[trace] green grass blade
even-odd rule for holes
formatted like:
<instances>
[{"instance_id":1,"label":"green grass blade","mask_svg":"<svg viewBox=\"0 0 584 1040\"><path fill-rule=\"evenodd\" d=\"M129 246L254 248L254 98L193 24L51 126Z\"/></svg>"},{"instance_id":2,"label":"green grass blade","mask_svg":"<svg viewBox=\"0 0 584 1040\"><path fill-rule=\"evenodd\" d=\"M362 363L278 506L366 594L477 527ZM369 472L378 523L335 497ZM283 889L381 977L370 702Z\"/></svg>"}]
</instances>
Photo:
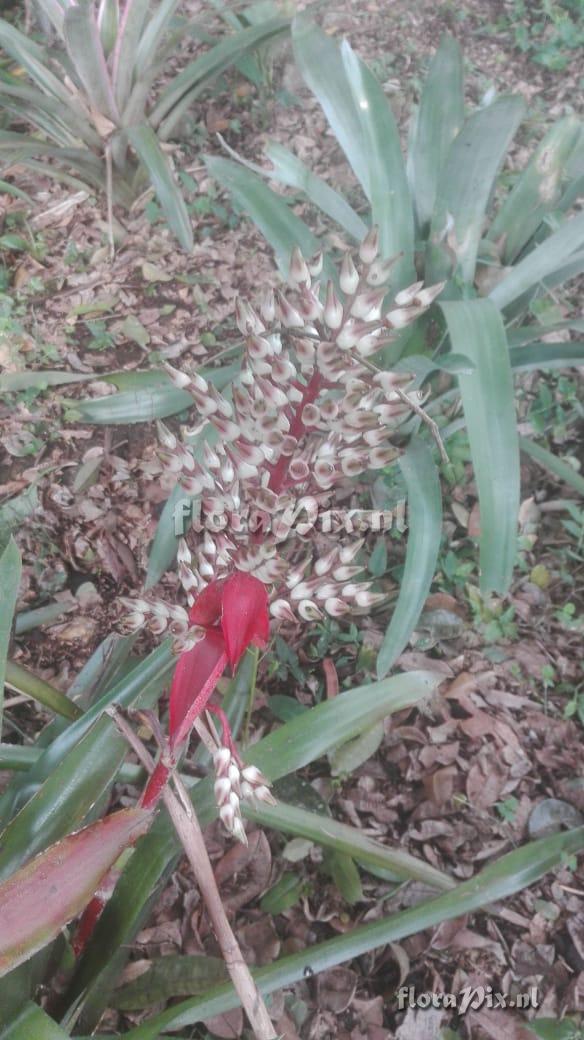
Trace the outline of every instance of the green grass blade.
<instances>
[{"instance_id":1,"label":"green grass blade","mask_svg":"<svg viewBox=\"0 0 584 1040\"><path fill-rule=\"evenodd\" d=\"M525 103L518 97L502 97L490 105L473 113L466 121L452 144L440 179L431 227L431 239L428 257L429 267L426 273L426 281L432 283L447 275L450 270L450 258L441 252L440 241L451 220L456 241L455 249L462 279L473 283L479 244L488 203L499 171L510 143L523 116Z\"/></svg>"},{"instance_id":2,"label":"green grass blade","mask_svg":"<svg viewBox=\"0 0 584 1040\"><path fill-rule=\"evenodd\" d=\"M366 195L370 200L370 171L362 124L354 99L338 44L307 17L302 15L295 18L292 27L292 36L295 60L304 80L319 102L335 135Z\"/></svg>"},{"instance_id":3,"label":"green grass blade","mask_svg":"<svg viewBox=\"0 0 584 1040\"><path fill-rule=\"evenodd\" d=\"M303 950L254 971L254 977L263 996L302 980L308 965L315 973L327 970L379 947L402 939L461 915L471 913L511 896L537 881L548 872L560 866L565 856L576 854L584 848L584 827L530 843L507 854L485 868L473 878L456 886L453 890L405 910ZM231 985L222 985L201 998L190 998L154 1016L150 1020L126 1033L126 1040L156 1040L165 1029L178 1030L240 1005Z\"/></svg>"},{"instance_id":4,"label":"green grass blade","mask_svg":"<svg viewBox=\"0 0 584 1040\"><path fill-rule=\"evenodd\" d=\"M430 448L420 438L412 438L399 463L406 483L408 502L408 538L405 565L397 602L377 658L377 674L380 678L386 675L406 646L420 615L429 592L435 569L442 533L442 507L439 475Z\"/></svg>"},{"instance_id":5,"label":"green grass blade","mask_svg":"<svg viewBox=\"0 0 584 1040\"><path fill-rule=\"evenodd\" d=\"M266 156L274 166L270 171L261 170L262 175L305 193L309 201L342 227L359 244L368 232L368 226L348 203L346 199L315 174L300 159L278 142L270 142L265 149Z\"/></svg>"},{"instance_id":6,"label":"green grass blade","mask_svg":"<svg viewBox=\"0 0 584 1040\"><path fill-rule=\"evenodd\" d=\"M119 120L119 113L116 104L94 10L88 5L70 6L65 14L63 31L68 54L79 78L86 90L92 107L116 125Z\"/></svg>"},{"instance_id":7,"label":"green grass blade","mask_svg":"<svg viewBox=\"0 0 584 1040\"><path fill-rule=\"evenodd\" d=\"M347 80L360 121L368 166L368 177L372 224L378 225L380 234L380 253L385 259L402 254L393 267L391 283L393 289L400 289L415 281L416 275L413 261L414 247L414 216L397 125L388 101L379 83L368 68L355 54L346 40L341 47L341 56Z\"/></svg>"},{"instance_id":8,"label":"green grass blade","mask_svg":"<svg viewBox=\"0 0 584 1040\"><path fill-rule=\"evenodd\" d=\"M191 221L182 193L174 177L167 159L161 148L156 135L149 125L130 127L127 132L129 140L147 171L159 202L171 229L184 249L188 252L192 251L194 243Z\"/></svg>"},{"instance_id":9,"label":"green grass blade","mask_svg":"<svg viewBox=\"0 0 584 1040\"><path fill-rule=\"evenodd\" d=\"M558 458L551 452L529 439L520 436L519 441L520 450L524 452L539 465L550 473L556 478L574 488L580 495L584 496L584 477L569 464Z\"/></svg>"},{"instance_id":10,"label":"green grass blade","mask_svg":"<svg viewBox=\"0 0 584 1040\"><path fill-rule=\"evenodd\" d=\"M447 875L421 860L400 850L387 847L380 842L368 838L358 829L336 821L328 816L278 801L276 806L242 803L244 814L247 818L268 828L306 838L327 848L335 850L353 858L366 868L370 865L392 873L396 880L418 880L442 890L450 890L456 882Z\"/></svg>"},{"instance_id":11,"label":"green grass blade","mask_svg":"<svg viewBox=\"0 0 584 1040\"><path fill-rule=\"evenodd\" d=\"M461 49L457 41L449 35L444 35L430 65L421 95L419 108L414 118L407 164L407 171L414 203L418 227L421 233L426 233L433 214L440 176L453 141L462 127L464 120L463 66Z\"/></svg>"},{"instance_id":12,"label":"green grass blade","mask_svg":"<svg viewBox=\"0 0 584 1040\"><path fill-rule=\"evenodd\" d=\"M479 499L480 515L480 562L482 591L505 594L509 586L516 557L518 512L520 497L520 473L514 390L507 341L501 317L494 305L487 299L441 304L446 320L453 350L467 353L475 366L475 372L458 376Z\"/></svg>"},{"instance_id":13,"label":"green grass blade","mask_svg":"<svg viewBox=\"0 0 584 1040\"><path fill-rule=\"evenodd\" d=\"M282 197L277 195L254 174L232 161L217 157L205 156L205 161L210 174L233 195L239 204L251 218L274 251L278 267L285 278L287 274L290 257L293 247L298 245L303 255L308 258L314 255L320 248L319 242L304 222L294 214Z\"/></svg>"},{"instance_id":14,"label":"green grass blade","mask_svg":"<svg viewBox=\"0 0 584 1040\"><path fill-rule=\"evenodd\" d=\"M490 227L488 236L491 241L503 240L501 259L504 265L510 265L529 241L547 214L556 208L562 194L566 164L578 138L580 130L579 120L574 116L567 116L554 125L544 137L528 164L504 202Z\"/></svg>"},{"instance_id":15,"label":"green grass blade","mask_svg":"<svg viewBox=\"0 0 584 1040\"><path fill-rule=\"evenodd\" d=\"M138 45L136 67L139 71L149 69L163 40L166 30L174 14L180 3L180 0L162 0L158 7L152 12L142 34Z\"/></svg>"},{"instance_id":16,"label":"green grass blade","mask_svg":"<svg viewBox=\"0 0 584 1040\"><path fill-rule=\"evenodd\" d=\"M1 592L0 607L0 735L2 730L2 722L5 680L7 668L7 657L21 574L21 560L19 551L12 536L8 541L0 555L0 588Z\"/></svg>"},{"instance_id":17,"label":"green grass blade","mask_svg":"<svg viewBox=\"0 0 584 1040\"><path fill-rule=\"evenodd\" d=\"M496 287L490 292L489 297L499 309L503 309L527 292L540 284L557 270L566 266L574 259L572 255L584 245L584 211L566 220L557 231L552 234L510 270Z\"/></svg>"}]
</instances>

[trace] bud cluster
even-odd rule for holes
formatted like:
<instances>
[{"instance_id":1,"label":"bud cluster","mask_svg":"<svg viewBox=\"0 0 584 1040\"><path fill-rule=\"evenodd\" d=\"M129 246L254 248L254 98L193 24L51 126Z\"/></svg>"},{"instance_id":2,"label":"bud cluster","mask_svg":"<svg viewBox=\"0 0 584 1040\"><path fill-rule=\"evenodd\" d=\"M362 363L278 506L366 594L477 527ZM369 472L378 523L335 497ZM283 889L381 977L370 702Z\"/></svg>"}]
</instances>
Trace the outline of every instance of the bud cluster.
<instances>
[{"instance_id":1,"label":"bud cluster","mask_svg":"<svg viewBox=\"0 0 584 1040\"><path fill-rule=\"evenodd\" d=\"M362 242L355 259L346 253L335 281L319 282L325 267L322 254L308 263L296 248L291 257L287 292L267 290L258 311L237 299L236 321L246 343L241 374L229 400L199 374L190 375L165 366L174 384L190 394L200 416L199 430L209 422L217 435L212 446L205 442L201 462L161 423L159 427L162 460L189 496L200 498L202 513L226 517L225 528L216 532L204 531L192 551L184 540L179 543L178 570L190 606L209 583L237 569L249 573L268 585L272 616L283 621L308 620L368 611L381 597L359 578L362 569L355 561L359 545L337 547L313 564L311 554L301 563L288 559L282 544L289 538L291 523L281 520L307 498L327 506L335 492L369 469L383 468L399 455L391 437L409 410L407 374L377 370L368 359L428 308L443 286L425 287L418 281L388 302L387 282L394 262L379 259L378 232L374 227ZM133 621L162 629L163 623L183 626L174 634L189 645L199 637L181 614L165 613L163 607L140 601L133 605Z\"/></svg>"},{"instance_id":2,"label":"bud cluster","mask_svg":"<svg viewBox=\"0 0 584 1040\"><path fill-rule=\"evenodd\" d=\"M247 844L247 839L241 813L241 800L249 799L273 805L277 804L269 789L268 781L257 767L252 765L243 766L231 749L225 746L219 746L213 756L213 760L216 776L214 792L220 818L227 831L242 843Z\"/></svg>"}]
</instances>

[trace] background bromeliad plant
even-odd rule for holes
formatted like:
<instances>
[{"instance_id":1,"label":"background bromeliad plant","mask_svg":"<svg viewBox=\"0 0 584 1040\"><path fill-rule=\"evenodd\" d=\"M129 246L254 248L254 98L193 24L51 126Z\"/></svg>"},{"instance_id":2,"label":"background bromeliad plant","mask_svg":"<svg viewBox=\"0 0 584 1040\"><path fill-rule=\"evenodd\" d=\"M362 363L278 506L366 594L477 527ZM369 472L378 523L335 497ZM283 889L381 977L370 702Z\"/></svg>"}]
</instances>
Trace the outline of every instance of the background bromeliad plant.
<instances>
[{"instance_id":1,"label":"background bromeliad plant","mask_svg":"<svg viewBox=\"0 0 584 1040\"><path fill-rule=\"evenodd\" d=\"M359 869L381 869L387 881L423 880L441 893L414 906L310 947L310 969L317 971L514 893L584 846L584 827L537 841L506 855L462 885L423 861L364 837L358 830L288 803L247 805L248 784L263 783L254 766L272 783L368 731L388 714L415 705L436 690L436 673L410 672L349 690L312 708L246 749L243 769L229 735L237 731L255 681L256 655L245 647L267 641L267 599L273 616L286 625L371 608L377 591L361 580L360 543L336 544L325 554L291 536L288 509L298 492L320 504L370 468L385 467L398 457L408 486L415 525L426 501L440 500L439 482L428 439L410 434L407 415L424 418L406 373L379 371L370 360L424 314L441 286L414 284L396 293L386 291L394 264L378 260L378 234L374 228L361 244L357 264L347 254L338 273L329 263L322 301L312 282L324 261L309 263L296 249L289 270L290 293L266 294L258 311L240 302L236 318L245 341L244 367L231 396L219 393L199 375L169 371L174 382L194 400L200 424L214 432L199 459L169 431L161 429L164 458L189 497L201 498L205 513L228 516L228 528L179 550L179 571L189 609L147 597L133 602L132 628L146 624L158 634L169 629L173 636L142 662L130 659L132 639L107 640L86 666L68 697L8 665L10 685L49 705L59 715L23 757L8 744L1 747L3 763L22 769L1 797L0 898L0 1012L9 1037L83 1035L95 1029L115 985L132 940L177 861L179 845L168 815L162 811L147 832L153 807L175 765L189 731L208 702L227 662L242 661L222 703L220 742L214 756L218 780L182 778L202 825L219 811L226 826L241 835L240 812L262 825L309 838L325 846L353 887L359 887ZM140 782L140 767L125 765L126 748L111 711L154 707L174 665L173 649L180 654L170 694L169 728L172 758L162 754L139 807L102 816L117 777ZM180 1029L237 1005L238 999L220 964L197 957L189 972L206 971L207 991L168 1008L126 1034L136 1040L153 1040L163 1031ZM0 559L0 579L3 589L0 664L4 663L19 574L18 553L10 542ZM266 995L303 977L307 952L284 957L254 974L260 991ZM62 930L103 886L110 895L109 872L115 863L119 878L95 926L71 946L72 934ZM33 1000L40 981L59 981L45 1012ZM208 766L205 748L196 750L193 762Z\"/></svg>"},{"instance_id":2,"label":"background bromeliad plant","mask_svg":"<svg viewBox=\"0 0 584 1040\"><path fill-rule=\"evenodd\" d=\"M33 133L5 129L0 132L0 155L4 163L23 163L39 170L38 160L51 160L55 165L44 164L42 172L72 180L66 171L73 171L78 181L111 195L114 201L128 207L150 181L172 230L185 250L193 246L191 223L181 191L174 178L165 143L176 136L183 115L223 71L247 58L247 73L254 53L288 30L289 21L266 6L246 9L230 21L235 30L170 77L163 76L184 34L213 39L205 29L189 20L176 24L180 0L165 0L154 6L147 0L104 0L76 4L70 0L36 0L50 30L44 44L38 43L0 18L0 47L26 72L29 83L17 71L3 70L0 74L0 107L16 125L26 123Z\"/></svg>"},{"instance_id":3,"label":"background bromeliad plant","mask_svg":"<svg viewBox=\"0 0 584 1040\"><path fill-rule=\"evenodd\" d=\"M543 342L545 334L567 329L583 330L579 318L546 325L537 318L549 293L584 270L584 214L577 208L584 189L584 131L576 116L566 116L548 131L525 168L514 176L510 190L505 190L498 174L526 110L520 96L490 97L468 115L464 105L462 57L458 43L446 36L433 59L411 126L407 160L403 157L398 128L382 86L346 41L341 46L303 15L293 23L294 54L302 76L317 99L352 168L363 202L353 204L279 143L271 143L265 148L270 168L208 156L207 167L247 211L274 249L284 273L292 244L299 243L308 254L317 247L316 237L283 196L270 189L257 174L294 189L350 241L360 240L371 222L379 226L381 258L399 257L392 270L390 286L395 293L417 277L431 283L445 279L446 287L429 315L407 330L376 360L380 366L416 373L418 386L432 387L439 373L442 391L428 404L428 412L438 420L445 441L465 425L479 494L481 522L480 551L482 592L507 592L516 556L520 449L554 471L558 460L517 433L514 373L580 363L584 357L583 342ZM433 522L426 508L427 530L411 530L407 562L413 627L427 593L439 546L427 533ZM405 629L397 615L378 660L379 675L386 674L402 646ZM418 498L424 500L424 482L416 482ZM445 371L451 375L452 387L444 388ZM463 417L458 417L458 401L462 401Z\"/></svg>"}]
</instances>

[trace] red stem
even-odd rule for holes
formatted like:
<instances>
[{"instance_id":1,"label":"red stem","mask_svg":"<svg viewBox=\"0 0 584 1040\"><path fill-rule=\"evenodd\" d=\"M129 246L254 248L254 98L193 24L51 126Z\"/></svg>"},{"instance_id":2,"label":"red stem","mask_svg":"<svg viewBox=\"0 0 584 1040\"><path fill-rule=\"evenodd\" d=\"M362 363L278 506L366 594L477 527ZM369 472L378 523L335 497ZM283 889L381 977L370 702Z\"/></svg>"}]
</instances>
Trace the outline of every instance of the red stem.
<instances>
[{"instance_id":1,"label":"red stem","mask_svg":"<svg viewBox=\"0 0 584 1040\"><path fill-rule=\"evenodd\" d=\"M323 381L321 372L315 371L308 383L304 388L302 399L297 406L290 426L289 435L299 440L305 430L302 418L302 413L306 405L313 403L321 389ZM268 484L268 488L276 493L281 491L292 456L281 455L277 463L273 466Z\"/></svg>"},{"instance_id":2,"label":"red stem","mask_svg":"<svg viewBox=\"0 0 584 1040\"><path fill-rule=\"evenodd\" d=\"M157 805L161 798L163 793L171 771L171 767L167 763L160 759L157 764L147 783L140 799L140 804L143 809L152 809Z\"/></svg>"}]
</instances>

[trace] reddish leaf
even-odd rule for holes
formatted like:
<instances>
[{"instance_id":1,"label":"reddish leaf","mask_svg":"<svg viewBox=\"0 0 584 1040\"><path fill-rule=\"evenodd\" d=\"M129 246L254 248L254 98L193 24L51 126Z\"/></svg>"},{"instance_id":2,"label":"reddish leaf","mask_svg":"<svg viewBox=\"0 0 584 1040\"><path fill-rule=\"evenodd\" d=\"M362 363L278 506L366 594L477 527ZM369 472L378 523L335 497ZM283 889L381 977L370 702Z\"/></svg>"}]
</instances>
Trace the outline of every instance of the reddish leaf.
<instances>
[{"instance_id":1,"label":"reddish leaf","mask_svg":"<svg viewBox=\"0 0 584 1040\"><path fill-rule=\"evenodd\" d=\"M0 885L0 977L27 959L57 936L61 928L81 912L93 895L102 879L126 847L134 843L148 828L152 814L141 809L130 809L117 812L65 838L38 855Z\"/></svg>"},{"instance_id":2,"label":"reddish leaf","mask_svg":"<svg viewBox=\"0 0 584 1040\"><path fill-rule=\"evenodd\" d=\"M192 625L199 625L205 627L217 626L221 618L223 594L225 584L224 580L211 582L198 596L189 613L189 620Z\"/></svg>"},{"instance_id":3,"label":"reddish leaf","mask_svg":"<svg viewBox=\"0 0 584 1040\"><path fill-rule=\"evenodd\" d=\"M236 667L242 655L250 644L261 646L265 645L269 635L268 597L265 585L257 578L242 572L237 572L225 582L223 593L223 603L222 626L229 662L232 668Z\"/></svg>"},{"instance_id":4,"label":"reddish leaf","mask_svg":"<svg viewBox=\"0 0 584 1040\"><path fill-rule=\"evenodd\" d=\"M174 749L186 739L195 720L204 708L227 664L227 658L224 638L218 630L211 628L193 648L180 656L174 674L170 694L169 717L170 744Z\"/></svg>"}]
</instances>

